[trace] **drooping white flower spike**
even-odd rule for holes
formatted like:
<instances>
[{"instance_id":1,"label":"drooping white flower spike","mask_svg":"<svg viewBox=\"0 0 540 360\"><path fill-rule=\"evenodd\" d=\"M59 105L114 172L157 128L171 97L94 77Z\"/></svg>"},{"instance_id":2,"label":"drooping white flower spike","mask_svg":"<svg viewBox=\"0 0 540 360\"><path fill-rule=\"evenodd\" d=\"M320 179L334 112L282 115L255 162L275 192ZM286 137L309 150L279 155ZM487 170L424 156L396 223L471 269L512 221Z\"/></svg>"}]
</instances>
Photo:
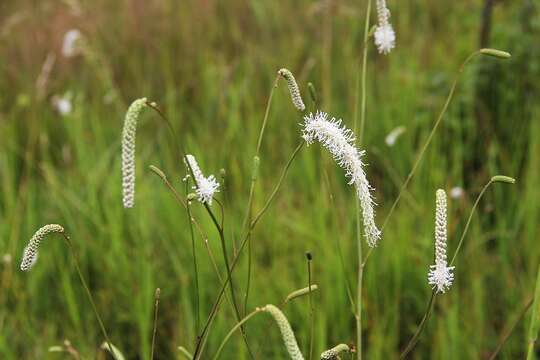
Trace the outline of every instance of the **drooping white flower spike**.
<instances>
[{"instance_id":1,"label":"drooping white flower spike","mask_svg":"<svg viewBox=\"0 0 540 360\"><path fill-rule=\"evenodd\" d=\"M195 179L196 185L192 189L196 190L197 200L202 203L205 203L211 206L213 197L216 192L220 192L218 191L220 185L217 181L213 174L207 177L205 177L201 171L199 166L194 156L190 154L185 155Z\"/></svg>"},{"instance_id":2,"label":"drooping white flower spike","mask_svg":"<svg viewBox=\"0 0 540 360\"><path fill-rule=\"evenodd\" d=\"M316 141L320 142L331 154L340 167L344 169L350 184L354 184L360 203L362 209L364 230L367 242L370 247L376 246L378 241L381 236L381 232L377 227L375 221L374 201L371 194L372 189L363 170L364 165L361 159L365 152L357 149L354 144L355 140L353 132L341 124L341 120L337 120L333 117L330 121L327 114L319 111L315 115L311 114L304 117L303 132L302 136L308 145Z\"/></svg>"},{"instance_id":3,"label":"drooping white flower spike","mask_svg":"<svg viewBox=\"0 0 540 360\"><path fill-rule=\"evenodd\" d=\"M431 265L428 275L428 283L438 290L437 292L443 293L451 287L454 277L453 271L454 267L448 267L446 250L447 242L447 199L445 191L439 188L436 193L436 205L435 228L435 265Z\"/></svg>"},{"instance_id":4,"label":"drooping white flower spike","mask_svg":"<svg viewBox=\"0 0 540 360\"><path fill-rule=\"evenodd\" d=\"M305 110L305 106L301 96L299 88L294 76L288 69L283 68L278 71L279 76L280 75L286 80L291 97L293 104L298 110L303 111Z\"/></svg>"},{"instance_id":5,"label":"drooping white flower spike","mask_svg":"<svg viewBox=\"0 0 540 360\"><path fill-rule=\"evenodd\" d=\"M63 233L64 229L61 225L55 224L49 224L42 227L33 235L28 244L23 251L23 255L20 267L21 271L27 271L31 269L37 261L40 243L46 236L52 233Z\"/></svg>"},{"instance_id":6,"label":"drooping white flower spike","mask_svg":"<svg viewBox=\"0 0 540 360\"><path fill-rule=\"evenodd\" d=\"M305 360L299 348L293 331L285 315L281 311L280 309L273 305L269 304L260 309L268 313L273 317L277 324L280 330L283 340L288 352L291 359L294 360Z\"/></svg>"},{"instance_id":7,"label":"drooping white flower spike","mask_svg":"<svg viewBox=\"0 0 540 360\"><path fill-rule=\"evenodd\" d=\"M377 8L378 24L374 33L375 45L377 46L379 53L384 54L388 54L395 46L395 41L396 37L392 26L389 21L390 16L390 12L386 5L386 0L377 0Z\"/></svg>"},{"instance_id":8,"label":"drooping white flower spike","mask_svg":"<svg viewBox=\"0 0 540 360\"><path fill-rule=\"evenodd\" d=\"M129 107L125 117L122 138L122 175L123 197L123 204L124 208L131 208L134 206L135 194L135 146L137 121L142 109L146 106L147 100L145 97L134 101Z\"/></svg>"}]
</instances>

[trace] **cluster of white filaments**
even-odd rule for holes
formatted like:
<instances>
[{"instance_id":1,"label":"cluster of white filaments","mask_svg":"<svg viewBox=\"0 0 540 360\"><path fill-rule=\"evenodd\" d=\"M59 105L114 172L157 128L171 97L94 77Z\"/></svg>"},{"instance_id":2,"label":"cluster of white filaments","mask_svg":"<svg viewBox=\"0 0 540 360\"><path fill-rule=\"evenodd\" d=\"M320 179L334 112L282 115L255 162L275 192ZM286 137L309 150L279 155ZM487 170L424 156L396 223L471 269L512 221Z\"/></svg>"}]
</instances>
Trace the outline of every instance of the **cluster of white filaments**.
<instances>
[{"instance_id":1,"label":"cluster of white filaments","mask_svg":"<svg viewBox=\"0 0 540 360\"><path fill-rule=\"evenodd\" d=\"M23 271L27 271L31 269L37 261L40 243L46 236L52 233L63 233L64 229L61 225L55 224L49 224L42 227L33 235L28 244L24 249L21 263L20 268Z\"/></svg>"},{"instance_id":2,"label":"cluster of white filaments","mask_svg":"<svg viewBox=\"0 0 540 360\"><path fill-rule=\"evenodd\" d=\"M439 292L443 293L451 287L454 278L453 266L449 267L447 263L447 255L446 251L447 243L447 199L445 191L439 188L436 193L436 205L435 228L435 265L431 265L428 275L428 281L431 286Z\"/></svg>"},{"instance_id":3,"label":"cluster of white filaments","mask_svg":"<svg viewBox=\"0 0 540 360\"><path fill-rule=\"evenodd\" d=\"M277 324L281 333L283 341L291 359L294 360L305 360L299 348L293 331L285 315L281 311L280 309L273 305L269 304L260 309L268 313L273 317Z\"/></svg>"},{"instance_id":4,"label":"cluster of white filaments","mask_svg":"<svg viewBox=\"0 0 540 360\"><path fill-rule=\"evenodd\" d=\"M197 200L208 205L212 205L212 200L215 193L219 191L219 184L213 174L211 176L205 177L199 167L198 163L193 155L187 154L186 158L190 168L193 174L196 185L192 187L196 192Z\"/></svg>"},{"instance_id":5,"label":"cluster of white filaments","mask_svg":"<svg viewBox=\"0 0 540 360\"><path fill-rule=\"evenodd\" d=\"M301 96L299 88L294 76L288 69L283 68L278 71L278 74L286 80L291 97L293 104L298 110L303 111L305 110L305 106Z\"/></svg>"},{"instance_id":6,"label":"cluster of white filaments","mask_svg":"<svg viewBox=\"0 0 540 360\"><path fill-rule=\"evenodd\" d=\"M143 108L145 107L147 100L146 98L142 98L134 101L130 106L126 114L122 136L122 175L123 197L123 204L124 208L131 208L134 206L135 194L135 150L136 132L137 120Z\"/></svg>"},{"instance_id":7,"label":"cluster of white filaments","mask_svg":"<svg viewBox=\"0 0 540 360\"><path fill-rule=\"evenodd\" d=\"M381 236L381 232L377 227L375 222L374 201L371 193L372 189L363 170L364 165L361 159L365 151L359 151L354 144L355 140L353 132L349 129L342 125L342 121L334 118L328 121L328 115L323 112L318 112L314 115L310 114L304 117L303 132L302 136L308 145L316 141L320 142L332 155L336 162L345 170L346 176L349 180L349 184L354 184L356 188L356 192L362 209L364 230L367 242L370 247L375 247Z\"/></svg>"},{"instance_id":8,"label":"cluster of white filaments","mask_svg":"<svg viewBox=\"0 0 540 360\"><path fill-rule=\"evenodd\" d=\"M388 54L395 46L395 41L396 37L392 26L389 21L390 16L390 12L386 5L386 0L377 0L377 8L378 24L374 33L375 45L377 46L379 53Z\"/></svg>"}]
</instances>

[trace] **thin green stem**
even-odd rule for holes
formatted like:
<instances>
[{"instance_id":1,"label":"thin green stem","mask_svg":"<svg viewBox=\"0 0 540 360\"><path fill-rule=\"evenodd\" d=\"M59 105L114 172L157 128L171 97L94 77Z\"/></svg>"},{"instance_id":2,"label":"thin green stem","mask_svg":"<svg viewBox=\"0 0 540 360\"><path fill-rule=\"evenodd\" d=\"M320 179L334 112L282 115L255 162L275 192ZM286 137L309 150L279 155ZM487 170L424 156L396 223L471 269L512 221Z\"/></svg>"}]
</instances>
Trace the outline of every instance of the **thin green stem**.
<instances>
[{"instance_id":1,"label":"thin green stem","mask_svg":"<svg viewBox=\"0 0 540 360\"><path fill-rule=\"evenodd\" d=\"M154 358L155 343L157 331L157 326L159 307L160 294L160 290L161 289L157 288L155 294L155 304L154 319L153 324L154 322L153 328L153 332L151 346L151 353L150 360L153 360Z\"/></svg>"},{"instance_id":2,"label":"thin green stem","mask_svg":"<svg viewBox=\"0 0 540 360\"><path fill-rule=\"evenodd\" d=\"M420 335L424 329L428 319L433 309L435 302L437 294L435 290L433 290L427 306L426 311L415 333L409 342L404 351L400 354L400 359L404 359L412 350L415 346L419 339Z\"/></svg>"},{"instance_id":3,"label":"thin green stem","mask_svg":"<svg viewBox=\"0 0 540 360\"><path fill-rule=\"evenodd\" d=\"M398 194L383 222L381 227L381 231L384 230L391 216L395 210L403 194L414 175L418 167L442 120L446 112L455 92L461 74L462 74L465 67L476 55L480 54L479 49L468 56L459 68L446 100L431 131L417 156L412 168L405 181L402 185ZM364 258L363 265L366 263L374 248L370 248Z\"/></svg>"},{"instance_id":4,"label":"thin green stem","mask_svg":"<svg viewBox=\"0 0 540 360\"><path fill-rule=\"evenodd\" d=\"M257 179L258 166L258 156L259 156L266 127L268 120L271 103L274 91L278 87L278 82L281 77L279 72L274 81L268 98L263 120L259 135L258 137L256 150L254 160L257 164L254 164L253 175L252 173L249 194L244 221L243 222L243 229L247 229L251 222L253 198L254 198L255 186ZM249 292L250 291L252 267L252 255L251 236L251 232L248 228L248 265L244 303L244 315L248 306Z\"/></svg>"},{"instance_id":5,"label":"thin green stem","mask_svg":"<svg viewBox=\"0 0 540 360\"><path fill-rule=\"evenodd\" d=\"M268 209L273 200L277 194L287 173L295 158L302 148L305 142L303 140L295 149L292 154L285 166L279 179L271 194L265 203L263 207L257 214L252 221L250 227L250 231L252 231L258 222L264 214Z\"/></svg>"},{"instance_id":6,"label":"thin green stem","mask_svg":"<svg viewBox=\"0 0 540 360\"><path fill-rule=\"evenodd\" d=\"M312 296L312 290L311 286L312 282L311 263L312 257L311 259L311 254L308 253L307 258L308 286L308 303L309 309L310 325L310 329L309 352L309 359L312 360L313 358L313 350L314 330L314 310Z\"/></svg>"},{"instance_id":7,"label":"thin green stem","mask_svg":"<svg viewBox=\"0 0 540 360\"><path fill-rule=\"evenodd\" d=\"M77 273L84 288L98 322L103 335L108 346L114 359L117 360L113 349L112 344L110 340L101 317L98 312L97 307L94 300L89 288L85 280L80 267L77 254L69 237L66 233L62 233L62 235L66 241L71 251Z\"/></svg>"},{"instance_id":8,"label":"thin green stem","mask_svg":"<svg viewBox=\"0 0 540 360\"><path fill-rule=\"evenodd\" d=\"M189 224L191 240L192 251L193 265L193 271L195 287L195 307L196 329L196 334L198 334L200 329L200 300L199 279L197 259L196 253L195 238L192 220L191 207L188 201L186 208L185 206L187 218ZM185 193L186 199L189 192L189 179L185 179Z\"/></svg>"},{"instance_id":9,"label":"thin green stem","mask_svg":"<svg viewBox=\"0 0 540 360\"><path fill-rule=\"evenodd\" d=\"M229 332L225 337L219 347L213 359L216 360L218 359L224 347L234 332L236 331L243 326L244 322L245 323L252 317L258 313L262 311L262 309L258 308L256 308L256 309L247 315L236 324Z\"/></svg>"},{"instance_id":10,"label":"thin green stem","mask_svg":"<svg viewBox=\"0 0 540 360\"><path fill-rule=\"evenodd\" d=\"M358 197L356 198L355 205L356 229L356 236L358 264L357 297L356 307L357 306L355 317L356 319L357 337L357 359L362 360L362 298L363 266L361 223L360 205ZM367 5L364 30L364 37L361 79L362 83L361 108L361 116L360 133L358 133L358 105L357 96L355 99L354 124L354 132L358 137L359 145L361 147L364 130L366 114L367 82L367 64L368 42L371 8L371 0L367 0ZM358 94L359 82L357 77L356 88Z\"/></svg>"}]
</instances>

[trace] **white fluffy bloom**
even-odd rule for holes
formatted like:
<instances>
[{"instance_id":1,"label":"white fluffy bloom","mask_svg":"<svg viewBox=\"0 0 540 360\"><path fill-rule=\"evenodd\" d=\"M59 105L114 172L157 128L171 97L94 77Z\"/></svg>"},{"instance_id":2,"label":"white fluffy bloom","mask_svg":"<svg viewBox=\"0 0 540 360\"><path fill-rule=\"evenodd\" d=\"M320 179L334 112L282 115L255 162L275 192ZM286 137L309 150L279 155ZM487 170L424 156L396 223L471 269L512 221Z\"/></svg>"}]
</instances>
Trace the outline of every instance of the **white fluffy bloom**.
<instances>
[{"instance_id":1,"label":"white fluffy bloom","mask_svg":"<svg viewBox=\"0 0 540 360\"><path fill-rule=\"evenodd\" d=\"M348 184L354 184L356 188L356 192L362 209L365 237L370 248L376 246L382 232L377 228L375 221L374 203L371 193L372 189L363 170L364 165L361 159L365 152L359 150L354 146L355 138L351 130L342 125L340 120L333 118L328 121L328 115L323 112L317 112L316 115L310 114L304 117L303 132L302 136L306 141L308 145L316 141L320 142L332 155L336 162L345 170L346 176L350 180Z\"/></svg>"},{"instance_id":2,"label":"white fluffy bloom","mask_svg":"<svg viewBox=\"0 0 540 360\"><path fill-rule=\"evenodd\" d=\"M64 35L62 47L62 54L66 57L72 57L77 55L81 52L81 48L80 43L82 37L81 32L77 29L71 29Z\"/></svg>"},{"instance_id":3,"label":"white fluffy bloom","mask_svg":"<svg viewBox=\"0 0 540 360\"><path fill-rule=\"evenodd\" d=\"M285 315L282 313L280 309L273 305L269 304L260 309L268 313L273 317L277 324L279 328L284 342L290 357L293 360L305 360L299 348L293 331Z\"/></svg>"},{"instance_id":4,"label":"white fluffy bloom","mask_svg":"<svg viewBox=\"0 0 540 360\"><path fill-rule=\"evenodd\" d=\"M395 46L395 41L396 37L392 26L389 21L390 16L390 12L386 5L386 0L377 0L377 6L378 24L374 33L375 45L377 46L379 53L388 54Z\"/></svg>"},{"instance_id":5,"label":"white fluffy bloom","mask_svg":"<svg viewBox=\"0 0 540 360\"><path fill-rule=\"evenodd\" d=\"M428 275L428 280L429 284L436 288L438 292L444 293L452 284L454 277L453 273L454 267L448 267L446 251L447 241L447 201L446 194L443 189L438 189L436 193L436 208L435 231L435 265L431 265Z\"/></svg>"},{"instance_id":6,"label":"white fluffy bloom","mask_svg":"<svg viewBox=\"0 0 540 360\"><path fill-rule=\"evenodd\" d=\"M192 186L196 191L198 201L202 203L207 203L208 205L212 205L212 200L215 193L218 192L219 184L213 175L206 177L203 175L195 158L193 155L186 155L187 160L195 178L196 186Z\"/></svg>"},{"instance_id":7,"label":"white fluffy bloom","mask_svg":"<svg viewBox=\"0 0 540 360\"><path fill-rule=\"evenodd\" d=\"M37 261L38 257L38 252L41 240L43 240L48 234L55 233L63 233L64 229L61 225L55 224L48 224L39 229L32 237L23 252L23 255L20 267L22 271L26 271L30 270Z\"/></svg>"},{"instance_id":8,"label":"white fluffy bloom","mask_svg":"<svg viewBox=\"0 0 540 360\"><path fill-rule=\"evenodd\" d=\"M147 98L142 98L134 101L129 107L125 117L122 138L122 175L123 197L123 204L124 208L131 208L134 206L135 194L135 151L136 129L137 121L140 114L146 104Z\"/></svg>"}]
</instances>

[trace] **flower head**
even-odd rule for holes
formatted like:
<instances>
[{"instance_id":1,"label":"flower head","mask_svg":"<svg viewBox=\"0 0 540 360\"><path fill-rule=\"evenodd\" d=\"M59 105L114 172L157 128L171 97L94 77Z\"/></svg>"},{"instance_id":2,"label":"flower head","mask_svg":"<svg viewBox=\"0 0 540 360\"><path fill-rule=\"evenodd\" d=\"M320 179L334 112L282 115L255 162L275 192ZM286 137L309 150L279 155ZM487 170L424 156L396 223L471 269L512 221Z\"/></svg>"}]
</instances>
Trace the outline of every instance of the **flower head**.
<instances>
[{"instance_id":1,"label":"flower head","mask_svg":"<svg viewBox=\"0 0 540 360\"><path fill-rule=\"evenodd\" d=\"M138 118L147 101L146 97L134 101L130 106L125 116L124 125L122 136L122 175L123 197L123 202L124 208L131 208L134 206L135 190L135 151L136 127Z\"/></svg>"},{"instance_id":2,"label":"flower head","mask_svg":"<svg viewBox=\"0 0 540 360\"><path fill-rule=\"evenodd\" d=\"M305 110L305 106L301 96L299 88L294 76L288 69L283 68L278 71L278 74L282 76L286 81L288 86L292 101L294 105L298 110L303 111Z\"/></svg>"},{"instance_id":3,"label":"flower head","mask_svg":"<svg viewBox=\"0 0 540 360\"><path fill-rule=\"evenodd\" d=\"M344 344L340 344L336 346L335 347L325 351L320 356L321 360L336 360L340 359L340 354L344 352L350 352L351 350L348 345Z\"/></svg>"},{"instance_id":4,"label":"flower head","mask_svg":"<svg viewBox=\"0 0 540 360\"><path fill-rule=\"evenodd\" d=\"M305 360L299 348L293 331L287 319L280 309L273 305L269 304L260 309L268 313L273 317L277 324L279 328L284 342L288 352L292 360Z\"/></svg>"},{"instance_id":5,"label":"flower head","mask_svg":"<svg viewBox=\"0 0 540 360\"><path fill-rule=\"evenodd\" d=\"M396 37L392 26L389 21L390 16L390 12L386 5L386 0L377 0L377 6L378 24L374 33L375 45L377 46L379 53L388 54L395 46L395 41Z\"/></svg>"},{"instance_id":6,"label":"flower head","mask_svg":"<svg viewBox=\"0 0 540 360\"><path fill-rule=\"evenodd\" d=\"M63 233L64 229L61 225L55 224L49 224L42 227L33 235L28 244L23 251L23 255L20 267L22 271L26 271L30 270L37 261L38 257L38 252L41 240L43 240L48 234L55 233Z\"/></svg>"},{"instance_id":7,"label":"flower head","mask_svg":"<svg viewBox=\"0 0 540 360\"><path fill-rule=\"evenodd\" d=\"M374 202L371 193L372 189L363 170L364 165L361 159L365 151L360 151L354 146L355 138L353 132L349 129L342 125L342 121L334 118L328 121L328 115L323 112L318 112L314 115L310 114L304 117L303 132L302 136L306 141L308 145L316 141L320 142L331 154L340 167L344 168L346 177L349 178L349 184L354 184L359 201L362 209L364 229L365 234L368 245L372 247L376 246L381 234L375 223Z\"/></svg>"},{"instance_id":8,"label":"flower head","mask_svg":"<svg viewBox=\"0 0 540 360\"><path fill-rule=\"evenodd\" d=\"M212 200L215 193L219 191L219 184L213 174L207 177L203 175L195 158L193 155L187 154L186 158L193 173L195 180L196 185L192 188L196 190L196 192L198 201L202 203L207 203L208 205L212 205Z\"/></svg>"},{"instance_id":9,"label":"flower head","mask_svg":"<svg viewBox=\"0 0 540 360\"><path fill-rule=\"evenodd\" d=\"M436 291L439 292L444 293L452 284L454 277L453 273L454 268L453 266L449 267L447 263L446 247L447 245L447 202L446 193L440 188L436 193L436 208L435 231L435 264L430 266L430 269L428 273L428 283L438 290Z\"/></svg>"}]
</instances>

